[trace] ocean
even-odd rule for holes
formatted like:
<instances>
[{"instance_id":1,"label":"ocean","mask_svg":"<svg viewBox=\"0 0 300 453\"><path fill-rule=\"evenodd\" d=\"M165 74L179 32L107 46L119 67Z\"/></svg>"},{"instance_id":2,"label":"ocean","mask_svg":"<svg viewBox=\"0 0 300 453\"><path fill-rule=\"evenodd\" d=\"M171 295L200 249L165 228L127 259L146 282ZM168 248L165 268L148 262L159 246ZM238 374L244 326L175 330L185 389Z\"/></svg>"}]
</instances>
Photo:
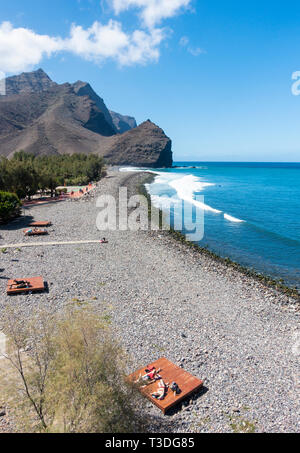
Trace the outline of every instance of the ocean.
<instances>
[{"instance_id":1,"label":"ocean","mask_svg":"<svg viewBox=\"0 0 300 453\"><path fill-rule=\"evenodd\" d=\"M176 200L184 200L192 205L197 203L194 198L198 195L204 195L204 237L197 242L201 247L205 247L223 257L227 257L247 267L276 279L283 279L286 284L300 289L300 163L237 163L207 162L175 162L176 168L155 171L155 180L146 187L154 204L163 208L169 196ZM186 215L193 216L190 209Z\"/></svg>"}]
</instances>

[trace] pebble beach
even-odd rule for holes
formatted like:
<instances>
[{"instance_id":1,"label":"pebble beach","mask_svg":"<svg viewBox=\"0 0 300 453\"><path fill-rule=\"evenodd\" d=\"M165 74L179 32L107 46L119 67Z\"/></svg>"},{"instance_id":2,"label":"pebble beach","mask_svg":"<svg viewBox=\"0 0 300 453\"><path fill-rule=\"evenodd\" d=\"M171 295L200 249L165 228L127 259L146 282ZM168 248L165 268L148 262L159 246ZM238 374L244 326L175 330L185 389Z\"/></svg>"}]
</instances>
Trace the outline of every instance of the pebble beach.
<instances>
[{"instance_id":1,"label":"pebble beach","mask_svg":"<svg viewBox=\"0 0 300 453\"><path fill-rule=\"evenodd\" d=\"M29 206L24 211L24 216L9 224L0 226L0 292L0 310L13 303L28 317L37 306L47 306L56 311L72 301L87 301L106 313L111 321L112 328L128 357L128 374L164 356L205 382L203 390L171 411L166 417L146 399L139 409L151 415L153 432L195 433L268 432L300 432L300 406L300 324L299 301L264 285L239 271L178 241L166 231L99 231L95 225L99 209L96 205L97 197L102 194L117 196L119 187L124 185L132 196L145 178L145 173L130 173L111 170L106 178L98 183L96 189L78 201L71 200L39 206ZM42 275L48 286L48 293L11 296L6 296L7 279L22 278ZM32 220L50 220L49 237L24 237L23 230ZM1 416L1 406L5 406L0 397L0 430L7 432L14 430L8 414ZM94 241L99 239L99 243L55 245L41 245L45 242ZM38 246L6 248L7 244L34 243ZM99 244L102 237L108 238L108 244Z\"/></svg>"}]
</instances>

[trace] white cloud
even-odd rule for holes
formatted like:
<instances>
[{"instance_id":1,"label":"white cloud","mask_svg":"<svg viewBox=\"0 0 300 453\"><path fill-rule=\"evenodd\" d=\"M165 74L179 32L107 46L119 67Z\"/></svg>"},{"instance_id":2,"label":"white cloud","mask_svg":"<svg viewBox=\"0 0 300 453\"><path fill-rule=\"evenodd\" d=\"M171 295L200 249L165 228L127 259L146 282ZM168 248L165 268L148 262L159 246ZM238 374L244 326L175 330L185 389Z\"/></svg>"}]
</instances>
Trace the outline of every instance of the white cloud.
<instances>
[{"instance_id":1,"label":"white cloud","mask_svg":"<svg viewBox=\"0 0 300 453\"><path fill-rule=\"evenodd\" d=\"M140 16L147 27L151 28L160 23L163 19L167 19L173 17L178 14L181 10L190 6L192 0L112 0L112 5L114 10L116 14L120 13L131 8L137 8L142 10Z\"/></svg>"},{"instance_id":2,"label":"white cloud","mask_svg":"<svg viewBox=\"0 0 300 453\"><path fill-rule=\"evenodd\" d=\"M166 29L156 26L164 19L169 18L179 13L183 8L190 6L191 0L111 0L115 14L131 8L139 8L142 21L139 27L130 32L124 31L121 22L110 19L106 25L96 21L90 27L85 29L81 25L73 24L68 37L42 35L26 28L14 28L10 22L0 22L0 71L11 73L32 69L35 65L39 64L44 57L50 57L60 52L68 52L79 56L84 59L98 63L111 59L124 66L138 64L144 64L158 60L160 56L160 45L168 34Z\"/></svg>"},{"instance_id":3,"label":"white cloud","mask_svg":"<svg viewBox=\"0 0 300 453\"><path fill-rule=\"evenodd\" d=\"M165 35L163 30L159 29L155 29L148 32L140 30L136 30L129 35L124 32L120 23L112 20L106 25L102 25L97 21L89 29L85 30L80 26L73 25L71 29L71 37L65 43L65 49L89 60L100 62L107 58L112 58L122 65L140 64L144 64L150 61L156 61L160 56L159 46Z\"/></svg>"},{"instance_id":4,"label":"white cloud","mask_svg":"<svg viewBox=\"0 0 300 453\"><path fill-rule=\"evenodd\" d=\"M110 20L106 26L96 21L90 28L85 29L81 26L73 24L70 31L70 36L65 39L38 34L31 30L22 28L14 28L9 22L0 23L0 70L6 73L16 72L30 69L41 61L44 56L50 56L59 52L69 52L91 61L98 63L111 58L121 65L145 64L150 61L157 61L160 55L159 46L165 36L164 30L156 28L150 31L136 30L131 33L127 34L122 30L122 25L118 22Z\"/></svg>"},{"instance_id":5,"label":"white cloud","mask_svg":"<svg viewBox=\"0 0 300 453\"><path fill-rule=\"evenodd\" d=\"M107 26L95 21L91 27L85 30L82 26L72 25L71 30L71 37L65 41L65 48L71 52L75 53L85 58L98 60L99 59L113 57L124 51L130 44L130 37L123 32L120 23L110 20Z\"/></svg>"},{"instance_id":6,"label":"white cloud","mask_svg":"<svg viewBox=\"0 0 300 453\"><path fill-rule=\"evenodd\" d=\"M3 22L0 26L0 70L4 72L16 72L37 64L38 64L45 55L49 56L62 49L63 43L60 38L52 37L45 35L39 35L28 29L22 28L15 28L8 22Z\"/></svg>"},{"instance_id":7,"label":"white cloud","mask_svg":"<svg viewBox=\"0 0 300 453\"><path fill-rule=\"evenodd\" d=\"M123 65L134 64L138 63L145 64L149 61L157 61L160 55L159 46L162 41L165 37L165 32L161 29L154 29L149 33L139 30L134 31L131 37L130 44L126 50L118 56L119 62Z\"/></svg>"}]
</instances>

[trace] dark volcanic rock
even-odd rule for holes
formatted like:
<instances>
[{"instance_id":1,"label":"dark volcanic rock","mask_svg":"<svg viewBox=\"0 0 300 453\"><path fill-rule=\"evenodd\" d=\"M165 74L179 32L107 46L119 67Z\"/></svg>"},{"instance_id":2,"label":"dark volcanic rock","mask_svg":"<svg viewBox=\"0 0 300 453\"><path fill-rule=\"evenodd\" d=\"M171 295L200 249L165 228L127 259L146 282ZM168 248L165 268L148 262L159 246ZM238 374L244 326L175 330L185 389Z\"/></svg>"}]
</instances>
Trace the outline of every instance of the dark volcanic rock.
<instances>
[{"instance_id":1,"label":"dark volcanic rock","mask_svg":"<svg viewBox=\"0 0 300 453\"><path fill-rule=\"evenodd\" d=\"M20 75L6 78L6 96L14 95L31 93L45 91L56 85L42 69L29 73L23 73Z\"/></svg>"},{"instance_id":2,"label":"dark volcanic rock","mask_svg":"<svg viewBox=\"0 0 300 453\"><path fill-rule=\"evenodd\" d=\"M113 164L157 167L172 166L172 160L171 141L160 128L149 121L120 135L122 118L128 125L137 126L133 118L115 114L115 120L119 126L115 127L112 117L104 102L93 90L89 84L82 82L77 82L72 85L67 83L60 85L53 82L41 69L32 73L24 74L7 79L8 94L0 97L0 155L9 157L20 150L37 155L85 153L96 153L105 157L106 161Z\"/></svg>"},{"instance_id":3,"label":"dark volcanic rock","mask_svg":"<svg viewBox=\"0 0 300 453\"><path fill-rule=\"evenodd\" d=\"M98 108L103 114L107 123L111 126L111 134L108 135L114 135L117 131L110 113L105 104L102 98L99 97L88 83L87 83L79 81L72 85L74 86L73 87L75 92L78 96L87 96L92 100L93 100Z\"/></svg>"},{"instance_id":4,"label":"dark volcanic rock","mask_svg":"<svg viewBox=\"0 0 300 453\"><path fill-rule=\"evenodd\" d=\"M121 134L137 127L137 124L135 118L130 116L122 115L118 113L111 111L109 111L116 129Z\"/></svg>"},{"instance_id":5,"label":"dark volcanic rock","mask_svg":"<svg viewBox=\"0 0 300 453\"><path fill-rule=\"evenodd\" d=\"M163 130L149 120L135 128L121 135L115 136L104 142L102 146L106 159L111 163L117 165L130 165L144 167L162 168L163 167L171 167L173 162L172 151L172 144L171 139L166 136Z\"/></svg>"}]
</instances>

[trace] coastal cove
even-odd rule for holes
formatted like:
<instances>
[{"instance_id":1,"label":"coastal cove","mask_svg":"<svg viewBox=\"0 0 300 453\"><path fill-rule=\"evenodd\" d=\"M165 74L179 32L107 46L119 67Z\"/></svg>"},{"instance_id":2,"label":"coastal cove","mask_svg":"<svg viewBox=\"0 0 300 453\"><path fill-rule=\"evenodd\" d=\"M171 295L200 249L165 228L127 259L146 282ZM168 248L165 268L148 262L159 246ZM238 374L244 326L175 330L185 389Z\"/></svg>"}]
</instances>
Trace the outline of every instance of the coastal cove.
<instances>
[{"instance_id":1,"label":"coastal cove","mask_svg":"<svg viewBox=\"0 0 300 453\"><path fill-rule=\"evenodd\" d=\"M105 311L116 335L127 354L127 374L164 356L193 375L204 380L204 390L165 417L149 402L144 400L139 409L152 417L151 432L195 433L200 432L233 432L238 428L242 433L244 428L257 432L298 432L298 359L297 340L299 333L299 314L297 300L276 290L205 254L200 254L187 245L176 240L167 232L155 231L97 231L96 220L99 210L96 206L97 197L105 193L118 198L119 187L127 187L129 196L137 193L136 188L145 183L149 175L142 172L130 172L108 171L108 177L101 180L91 195L78 201L68 201L57 204L30 206L25 210L26 217L0 228L1 244L42 243L42 238L23 238L22 231L28 219L48 218L53 223L49 231L53 242L99 241L105 235L109 244L71 244L9 249L1 254L1 310L13 303L27 320L35 308L44 307L57 311L69 303L90 304L97 310ZM7 278L26 277L29 270L31 275L43 275L50 292L42 294L10 297L4 296ZM13 426L6 426L5 430L13 430Z\"/></svg>"}]
</instances>

